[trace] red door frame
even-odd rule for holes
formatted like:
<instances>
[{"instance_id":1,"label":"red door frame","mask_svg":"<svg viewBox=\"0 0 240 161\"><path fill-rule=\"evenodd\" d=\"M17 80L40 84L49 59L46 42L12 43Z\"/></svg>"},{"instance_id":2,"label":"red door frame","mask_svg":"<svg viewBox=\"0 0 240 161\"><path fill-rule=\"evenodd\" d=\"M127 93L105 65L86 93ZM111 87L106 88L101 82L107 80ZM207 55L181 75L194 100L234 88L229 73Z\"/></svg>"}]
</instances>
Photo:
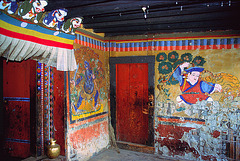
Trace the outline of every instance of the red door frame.
<instances>
[{"instance_id":1,"label":"red door frame","mask_svg":"<svg viewBox=\"0 0 240 161\"><path fill-rule=\"evenodd\" d=\"M129 57L111 57L109 58L110 70L110 107L111 119L111 123L114 129L115 135L116 137L116 64L133 63L148 63L148 93L154 95L154 82L155 68L154 70L155 64L155 56L133 56ZM154 136L153 117L153 110L152 108L150 112L149 110L149 130L148 128L149 133L148 137L148 141L147 145L150 146L154 146Z\"/></svg>"}]
</instances>

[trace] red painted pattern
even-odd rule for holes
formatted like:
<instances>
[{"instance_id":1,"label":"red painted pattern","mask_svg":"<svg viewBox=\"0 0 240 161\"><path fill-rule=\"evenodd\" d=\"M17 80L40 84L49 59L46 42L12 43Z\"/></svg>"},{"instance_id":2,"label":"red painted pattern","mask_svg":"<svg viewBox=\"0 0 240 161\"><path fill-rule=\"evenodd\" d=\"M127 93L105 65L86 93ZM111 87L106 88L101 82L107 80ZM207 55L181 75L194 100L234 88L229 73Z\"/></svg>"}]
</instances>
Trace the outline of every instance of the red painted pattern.
<instances>
[{"instance_id":1,"label":"red painted pattern","mask_svg":"<svg viewBox=\"0 0 240 161\"><path fill-rule=\"evenodd\" d=\"M85 41L75 39L74 43L75 43L85 46L89 47L93 47L94 49L98 49L104 48L98 45L89 43ZM102 50L103 50L104 49L102 49Z\"/></svg>"},{"instance_id":2,"label":"red painted pattern","mask_svg":"<svg viewBox=\"0 0 240 161\"><path fill-rule=\"evenodd\" d=\"M107 51L125 52L132 51L154 51L163 50L167 51L174 50L194 50L198 49L202 50L211 49L225 49L240 48L240 44L236 44L232 42L230 43L232 44L226 44L227 42L224 44L199 45L197 44L179 46L175 45L170 46L161 44L162 45L155 45L155 42L160 42L165 41L171 42L172 40L177 41L182 41L187 40L185 41L195 40L199 40L203 39L206 40L210 38L213 39L219 39L217 40L224 39L232 39L240 37L238 36L240 35L235 35L207 36L203 36L183 37L176 37L170 38L172 37L164 38L144 39L138 39L118 40L103 40L94 38L94 37L80 32L81 34L84 38L80 39L82 38L80 37L75 40L75 43L102 50ZM115 47L109 46L111 47L108 47L104 46L108 43L112 43L108 45L110 45L115 42ZM104 44L97 43L100 45L97 45L91 41L89 40L95 40ZM151 43L144 46L139 46L141 42L142 43L143 43L146 42ZM131 46L132 43L137 43L138 47ZM129 46L127 47L122 47L118 46L121 44Z\"/></svg>"},{"instance_id":3,"label":"red painted pattern","mask_svg":"<svg viewBox=\"0 0 240 161\"><path fill-rule=\"evenodd\" d=\"M141 47L137 47L121 48L112 47L111 46L110 51L122 52L127 51L145 51L149 50L152 51L163 50L167 51L176 50L194 50L198 49L202 50L211 49L225 49L240 48L240 44L233 44L235 45L229 44L231 45L201 45L185 46L155 46Z\"/></svg>"},{"instance_id":4,"label":"red painted pattern","mask_svg":"<svg viewBox=\"0 0 240 161\"><path fill-rule=\"evenodd\" d=\"M222 134L218 131L216 130L211 133L211 135L215 138L217 138Z\"/></svg>"},{"instance_id":5,"label":"red painted pattern","mask_svg":"<svg viewBox=\"0 0 240 161\"><path fill-rule=\"evenodd\" d=\"M74 132L70 134L69 138L70 144L72 144L74 149L78 149L79 147L79 145L88 145L94 139L100 138L98 137L102 134L108 135L108 120L106 120L101 122L100 122L79 130L75 131Z\"/></svg>"},{"instance_id":6,"label":"red painted pattern","mask_svg":"<svg viewBox=\"0 0 240 161\"><path fill-rule=\"evenodd\" d=\"M201 121L186 120L175 119L171 118L164 118L158 117L158 121L168 122L175 123L185 123L189 122L197 124L205 124L205 122Z\"/></svg>"}]
</instances>

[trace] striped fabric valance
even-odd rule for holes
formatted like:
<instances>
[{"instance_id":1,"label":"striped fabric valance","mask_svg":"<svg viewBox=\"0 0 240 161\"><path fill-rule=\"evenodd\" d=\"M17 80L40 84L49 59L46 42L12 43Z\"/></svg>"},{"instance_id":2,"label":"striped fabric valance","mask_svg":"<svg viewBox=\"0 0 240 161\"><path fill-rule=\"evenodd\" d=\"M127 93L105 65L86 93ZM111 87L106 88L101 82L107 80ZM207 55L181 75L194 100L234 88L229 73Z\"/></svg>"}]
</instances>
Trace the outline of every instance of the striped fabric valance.
<instances>
[{"instance_id":1,"label":"striped fabric valance","mask_svg":"<svg viewBox=\"0 0 240 161\"><path fill-rule=\"evenodd\" d=\"M75 35L71 35L67 34L57 31L48 29L31 23L16 19L7 15L0 11L0 56L4 56L7 60L16 61L21 61L31 59L38 61L47 65L48 66L56 67L59 71L72 71L76 69L76 62L74 54L73 46Z\"/></svg>"}]
</instances>

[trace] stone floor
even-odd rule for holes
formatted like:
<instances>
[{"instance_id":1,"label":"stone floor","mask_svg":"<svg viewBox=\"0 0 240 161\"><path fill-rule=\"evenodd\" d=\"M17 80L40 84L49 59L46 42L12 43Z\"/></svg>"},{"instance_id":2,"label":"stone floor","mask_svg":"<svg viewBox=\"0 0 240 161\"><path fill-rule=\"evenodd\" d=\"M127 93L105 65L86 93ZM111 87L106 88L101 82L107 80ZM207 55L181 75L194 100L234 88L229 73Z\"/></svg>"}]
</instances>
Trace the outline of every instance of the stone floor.
<instances>
[{"instance_id":1,"label":"stone floor","mask_svg":"<svg viewBox=\"0 0 240 161\"><path fill-rule=\"evenodd\" d=\"M41 156L43 157L33 158L35 157L30 157L26 159L20 161L66 161L66 157L64 156L58 156L58 157L54 159L50 159L46 156Z\"/></svg>"},{"instance_id":2,"label":"stone floor","mask_svg":"<svg viewBox=\"0 0 240 161\"><path fill-rule=\"evenodd\" d=\"M179 159L175 159L168 157L164 157L156 154L152 154L139 152L129 150L119 149L119 153L116 149L113 149L109 148L111 149L106 149L94 156L90 159L87 161L183 161L183 160ZM30 157L26 159L22 160L23 161L66 161L65 157L63 156L59 156L58 158L54 159L49 159L46 157L38 158ZM6 161L10 161L12 160L8 160ZM187 161L185 159L184 161ZM18 161L17 159L16 161Z\"/></svg>"},{"instance_id":3,"label":"stone floor","mask_svg":"<svg viewBox=\"0 0 240 161\"><path fill-rule=\"evenodd\" d=\"M121 149L110 148L102 151L91 158L87 161L184 161L180 159L175 159L168 157L163 157L163 156L151 153L151 151L144 149L145 153L136 151ZM26 159L8 158L1 158L0 160L3 161L66 161L66 160L65 156L59 156L59 157L55 159L50 159L46 157L48 156L40 156L42 157L34 158L35 157L30 157Z\"/></svg>"},{"instance_id":4,"label":"stone floor","mask_svg":"<svg viewBox=\"0 0 240 161\"><path fill-rule=\"evenodd\" d=\"M118 154L117 150L112 149L109 149L105 150L95 156L94 156L90 159L87 161L181 161L183 160L174 159L160 156L160 155L144 153L140 152L133 151L121 149L118 150L120 151Z\"/></svg>"}]
</instances>

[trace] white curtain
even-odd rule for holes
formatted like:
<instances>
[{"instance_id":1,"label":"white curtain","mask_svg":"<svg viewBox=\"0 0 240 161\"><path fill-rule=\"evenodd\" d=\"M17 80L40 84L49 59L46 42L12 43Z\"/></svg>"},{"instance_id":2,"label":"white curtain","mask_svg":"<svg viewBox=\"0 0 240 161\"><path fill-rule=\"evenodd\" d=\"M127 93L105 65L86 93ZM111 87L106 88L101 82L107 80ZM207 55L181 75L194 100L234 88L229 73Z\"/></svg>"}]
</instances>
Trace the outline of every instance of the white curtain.
<instances>
[{"instance_id":1,"label":"white curtain","mask_svg":"<svg viewBox=\"0 0 240 161\"><path fill-rule=\"evenodd\" d=\"M4 56L7 60L16 61L21 61L29 59L32 59L45 64L48 66L56 67L58 69L56 70L65 71L74 71L77 67L73 49L66 49L57 47L53 47L39 44L28 41L18 39L10 37L5 36L0 34L0 56Z\"/></svg>"}]
</instances>

